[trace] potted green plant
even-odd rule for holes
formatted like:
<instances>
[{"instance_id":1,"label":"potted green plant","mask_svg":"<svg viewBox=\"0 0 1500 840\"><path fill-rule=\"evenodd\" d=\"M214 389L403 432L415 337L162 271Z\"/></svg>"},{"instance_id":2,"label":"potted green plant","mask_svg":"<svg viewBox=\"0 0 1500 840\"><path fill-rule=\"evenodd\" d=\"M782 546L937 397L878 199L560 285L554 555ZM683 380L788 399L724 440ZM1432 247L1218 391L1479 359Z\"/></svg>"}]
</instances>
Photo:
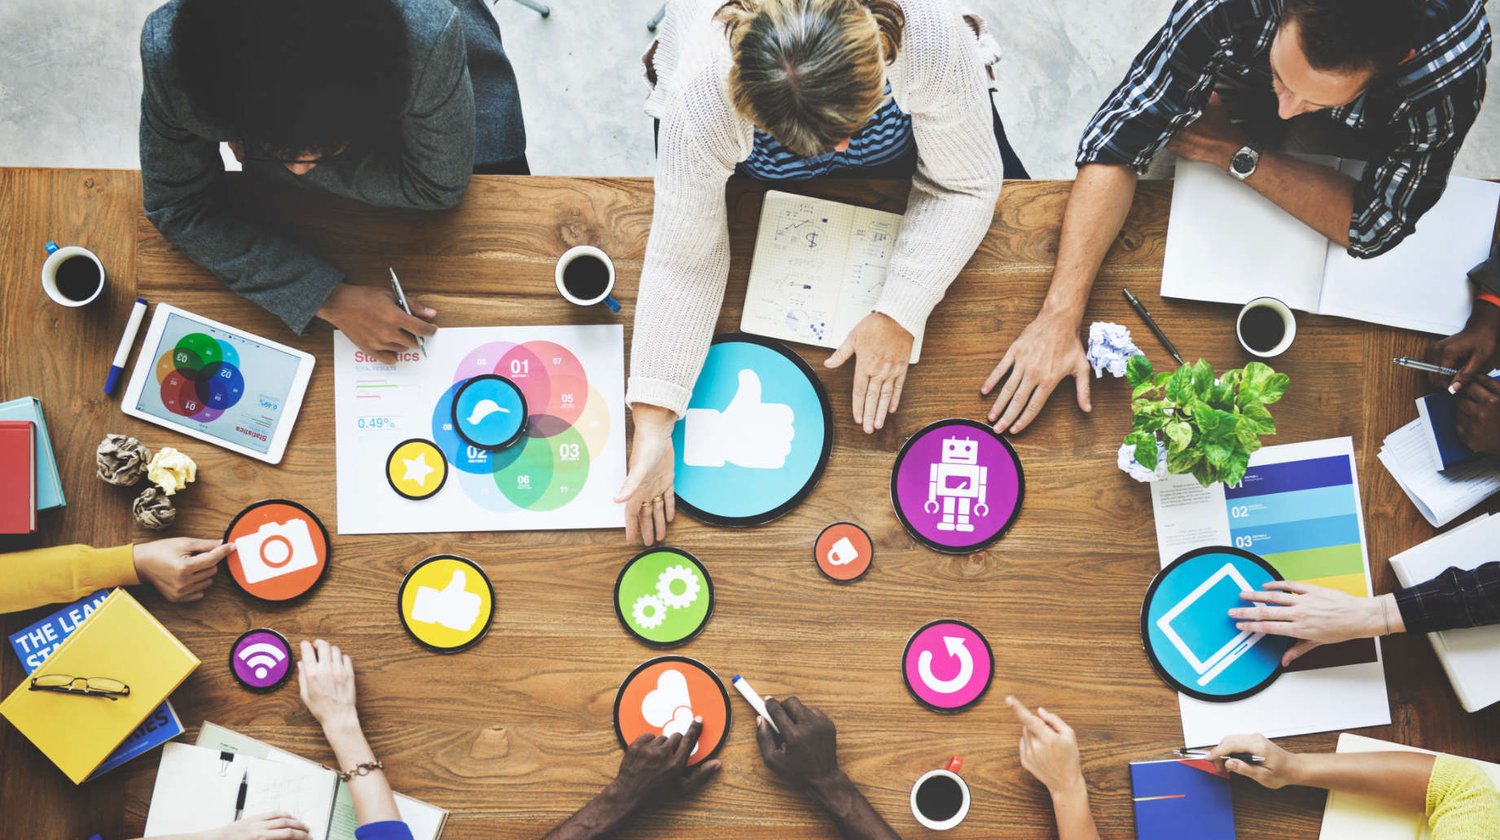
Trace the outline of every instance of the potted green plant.
<instances>
[{"instance_id":1,"label":"potted green plant","mask_svg":"<svg viewBox=\"0 0 1500 840\"><path fill-rule=\"evenodd\" d=\"M1137 355L1130 358L1125 375L1132 387L1132 431L1125 436L1120 455L1121 466L1126 469L1127 449L1134 462L1151 475L1142 478L1135 470L1126 470L1144 481L1163 476L1159 465L1164 458L1166 474L1191 474L1204 488L1220 482L1232 487L1241 483L1251 454L1262 447L1261 436L1276 433L1276 426L1267 406L1280 400L1289 386L1289 377L1258 361L1215 377L1212 366L1204 360L1182 365L1174 372L1155 373L1147 356Z\"/></svg>"}]
</instances>

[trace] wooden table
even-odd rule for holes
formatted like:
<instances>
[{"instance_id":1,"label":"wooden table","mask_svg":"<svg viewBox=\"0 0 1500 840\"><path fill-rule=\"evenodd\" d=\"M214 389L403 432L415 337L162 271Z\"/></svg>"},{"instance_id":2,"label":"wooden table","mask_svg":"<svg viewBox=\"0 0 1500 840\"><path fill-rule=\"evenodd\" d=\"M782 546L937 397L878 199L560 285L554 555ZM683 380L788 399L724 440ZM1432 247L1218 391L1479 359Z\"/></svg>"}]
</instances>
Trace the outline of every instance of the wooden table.
<instances>
[{"instance_id":1,"label":"wooden table","mask_svg":"<svg viewBox=\"0 0 1500 840\"><path fill-rule=\"evenodd\" d=\"M1014 440L1028 477L1024 512L1012 532L986 552L944 557L915 545L891 513L887 479L897 448L916 429L942 416L982 416L978 384L1038 307L1050 277L1069 182L1009 182L988 237L930 321L923 363L912 370L901 409L884 431L868 437L851 425L849 370L823 373L838 424L828 471L805 503L781 520L750 531L726 531L679 517L670 542L702 557L716 579L717 612L704 633L681 650L727 675L746 672L765 693L800 695L839 722L842 765L901 832L921 835L905 803L915 776L961 753L975 806L955 837L1046 837L1053 831L1048 796L1016 760L1017 727L1002 700L1008 692L1061 713L1079 733L1096 815L1106 836L1132 836L1127 760L1160 757L1182 738L1175 697L1148 667L1136 630L1141 596L1158 567L1149 491L1115 469L1115 451L1129 423L1128 390L1121 381L1095 381L1092 416L1079 412L1067 383L1037 424ZM173 698L190 731L206 718L325 762L332 756L291 685L267 696L243 692L227 674L227 647L244 628L272 625L294 640L318 635L339 642L358 664L362 720L395 788L453 810L444 838L538 837L612 779L621 755L610 722L618 682L652 652L625 636L610 605L613 580L633 551L618 531L335 537L335 562L319 591L287 609L254 603L221 579L201 603L178 607L143 589L137 594L204 662ZM172 250L141 216L139 174L121 171L0 170L1 398L42 397L70 504L46 515L35 544L145 540L153 535L131 527L128 494L92 477L93 447L106 432L125 432L193 454L202 471L182 499L177 535L216 535L246 502L273 495L300 499L336 527L331 346L326 326L300 339ZM304 197L284 214L358 281L382 285L387 264L450 326L623 322L628 332L651 214L650 180L477 177L459 210L432 214L389 212ZM125 417L99 389L129 303L138 292L314 352L319 363L284 463L274 468ZM1276 366L1292 375L1292 391L1275 409L1282 442L1353 435L1377 591L1396 585L1384 559L1433 534L1375 458L1383 436L1411 419L1422 381L1388 359L1425 348L1428 337L1346 321L1300 315L1299 340ZM157 765L153 755L76 789L8 724L0 724L0 837L131 836L142 829ZM1146 183L1095 288L1088 317L1129 324L1150 354L1166 357L1118 293L1127 283L1159 318L1186 358L1205 357L1221 370L1247 361L1232 339L1232 308L1157 298L1171 184ZM832 837L822 816L760 764L746 709L737 699L721 778L693 801L641 813L628 837ZM487 640L450 658L422 651L398 626L393 605L400 578L418 558L448 550L479 560L495 581L499 608ZM1385 646L1393 724L1366 734L1492 760L1500 758L1500 709L1463 714L1425 638L1395 637ZM958 716L930 713L911 700L898 675L901 649L914 628L942 615L965 619L985 631L997 656L996 682L980 705ZM110 271L108 300L80 311L53 306L37 287L42 243L50 239L94 248ZM622 315L577 310L559 299L551 281L555 257L580 242L604 247L619 266ZM1243 837L1315 837L1324 794L1304 789L1269 792L1238 779L1234 796ZM879 548L873 573L850 588L826 584L809 559L820 527L846 517L865 524ZM719 329L735 329L763 188L737 183L729 189L735 262ZM905 184L830 182L807 187L813 193L901 210ZM0 681L7 692L22 680L17 660L0 653ZM1294 750L1331 750L1334 734L1286 739ZM41 610L5 618L7 633L39 617ZM264 199L239 185L235 195L258 207ZM826 354L797 348L812 363Z\"/></svg>"}]
</instances>

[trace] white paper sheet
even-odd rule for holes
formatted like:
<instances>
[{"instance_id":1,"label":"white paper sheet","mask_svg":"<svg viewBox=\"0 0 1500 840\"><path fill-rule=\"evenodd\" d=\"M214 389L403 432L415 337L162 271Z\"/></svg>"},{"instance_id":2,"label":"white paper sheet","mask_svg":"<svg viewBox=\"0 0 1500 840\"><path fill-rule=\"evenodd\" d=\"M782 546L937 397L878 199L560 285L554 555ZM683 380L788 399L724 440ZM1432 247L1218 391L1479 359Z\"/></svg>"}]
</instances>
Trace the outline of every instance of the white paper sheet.
<instances>
[{"instance_id":1,"label":"white paper sheet","mask_svg":"<svg viewBox=\"0 0 1500 840\"><path fill-rule=\"evenodd\" d=\"M364 358L340 331L334 334L338 533L354 534L623 528L623 506L612 501L625 477L624 370L623 328L618 325L588 326L445 328L429 339L421 359L388 365ZM528 397L531 428L525 439L489 458L479 449L465 456L466 447L442 427L445 420L434 408L455 383L499 368L510 378L534 377L520 385ZM450 460L446 482L436 495L423 500L404 499L391 488L386 472L387 458L397 445L414 437L437 441ZM484 468L468 469L453 461L456 454L461 462L477 455ZM536 384L539 368L548 384ZM515 345L531 349L511 355Z\"/></svg>"},{"instance_id":2,"label":"white paper sheet","mask_svg":"<svg viewBox=\"0 0 1500 840\"><path fill-rule=\"evenodd\" d=\"M1381 462L1425 518L1434 527L1441 527L1500 490L1500 458L1492 457L1483 458L1441 471L1428 443L1429 435L1419 418L1387 435L1378 457Z\"/></svg>"},{"instance_id":3,"label":"white paper sheet","mask_svg":"<svg viewBox=\"0 0 1500 840\"><path fill-rule=\"evenodd\" d=\"M243 755L233 755L233 761L223 762L221 751L171 741L164 746L143 836L150 837L211 830L232 822L241 781L248 776L244 814L251 815L275 811L287 811L307 825L313 840L326 840L336 789L337 775L323 768L278 763Z\"/></svg>"}]
</instances>

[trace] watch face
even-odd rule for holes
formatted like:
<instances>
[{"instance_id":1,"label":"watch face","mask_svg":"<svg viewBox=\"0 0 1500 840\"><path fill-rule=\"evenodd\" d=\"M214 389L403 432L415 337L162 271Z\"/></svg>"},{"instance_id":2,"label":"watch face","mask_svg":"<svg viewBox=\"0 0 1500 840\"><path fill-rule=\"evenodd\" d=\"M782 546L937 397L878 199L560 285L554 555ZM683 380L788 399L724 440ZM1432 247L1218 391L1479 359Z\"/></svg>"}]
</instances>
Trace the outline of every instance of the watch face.
<instances>
[{"instance_id":1,"label":"watch face","mask_svg":"<svg viewBox=\"0 0 1500 840\"><path fill-rule=\"evenodd\" d=\"M1231 161L1231 169L1235 172L1242 175L1247 175L1254 171L1258 160L1258 155L1246 150L1241 150L1235 154Z\"/></svg>"}]
</instances>

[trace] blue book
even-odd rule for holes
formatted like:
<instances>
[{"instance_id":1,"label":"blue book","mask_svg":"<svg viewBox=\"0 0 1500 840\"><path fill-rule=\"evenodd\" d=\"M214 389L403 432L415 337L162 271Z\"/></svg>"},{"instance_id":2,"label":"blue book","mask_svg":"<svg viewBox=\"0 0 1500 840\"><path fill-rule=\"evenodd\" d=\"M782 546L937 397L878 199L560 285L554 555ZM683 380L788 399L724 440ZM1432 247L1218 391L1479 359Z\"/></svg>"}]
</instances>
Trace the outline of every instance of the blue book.
<instances>
[{"instance_id":1,"label":"blue book","mask_svg":"<svg viewBox=\"0 0 1500 840\"><path fill-rule=\"evenodd\" d=\"M100 590L59 610L10 636L9 640L27 674L33 673L58 646L81 625L106 598L111 590ZM88 778L93 779L183 733L184 727L169 701L165 701L147 717Z\"/></svg>"},{"instance_id":2,"label":"blue book","mask_svg":"<svg viewBox=\"0 0 1500 840\"><path fill-rule=\"evenodd\" d=\"M66 502L52 446L39 400L33 397L24 397L0 404L0 421L32 421L36 426L35 451L35 477L38 511L66 506Z\"/></svg>"},{"instance_id":3,"label":"blue book","mask_svg":"<svg viewBox=\"0 0 1500 840\"><path fill-rule=\"evenodd\" d=\"M1457 398L1445 390L1416 399L1416 407L1428 433L1429 448L1441 471L1476 459L1481 456L1467 447L1459 440L1456 429L1457 415ZM1500 374L1491 372L1493 378L1500 379Z\"/></svg>"},{"instance_id":4,"label":"blue book","mask_svg":"<svg viewBox=\"0 0 1500 840\"><path fill-rule=\"evenodd\" d=\"M1131 780L1137 840L1178 840L1190 837L1196 840L1236 840L1230 781L1227 772L1220 772L1212 761L1204 759L1171 759L1167 760L1130 763Z\"/></svg>"}]
</instances>

